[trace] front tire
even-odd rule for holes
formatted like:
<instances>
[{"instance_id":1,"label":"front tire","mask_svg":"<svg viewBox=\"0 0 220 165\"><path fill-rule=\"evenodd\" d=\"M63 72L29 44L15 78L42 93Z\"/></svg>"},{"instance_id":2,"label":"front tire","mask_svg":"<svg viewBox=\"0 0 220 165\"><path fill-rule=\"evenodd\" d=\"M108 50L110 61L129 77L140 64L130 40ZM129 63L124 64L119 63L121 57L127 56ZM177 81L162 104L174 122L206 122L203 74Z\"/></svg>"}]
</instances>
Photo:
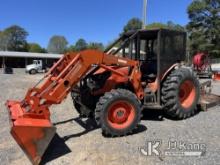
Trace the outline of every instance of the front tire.
<instances>
[{"instance_id":1,"label":"front tire","mask_svg":"<svg viewBox=\"0 0 220 165\"><path fill-rule=\"evenodd\" d=\"M33 69L32 68L29 72L29 74L36 74L37 72L37 70Z\"/></svg>"},{"instance_id":2,"label":"front tire","mask_svg":"<svg viewBox=\"0 0 220 165\"><path fill-rule=\"evenodd\" d=\"M95 117L97 124L101 126L102 130L105 135L116 136L122 136L132 132L137 126L140 121L141 117L141 108L140 103L136 95L131 92L127 90L121 89L117 89L107 93L102 97L100 98L97 104L95 111Z\"/></svg>"},{"instance_id":3,"label":"front tire","mask_svg":"<svg viewBox=\"0 0 220 165\"><path fill-rule=\"evenodd\" d=\"M193 71L187 68L179 68L181 69L174 70L167 78L163 84L162 89L162 102L164 106L165 112L170 116L179 119L184 119L192 116L196 113L196 109L199 99L200 93L200 89L199 82L195 75L194 75Z\"/></svg>"}]
</instances>

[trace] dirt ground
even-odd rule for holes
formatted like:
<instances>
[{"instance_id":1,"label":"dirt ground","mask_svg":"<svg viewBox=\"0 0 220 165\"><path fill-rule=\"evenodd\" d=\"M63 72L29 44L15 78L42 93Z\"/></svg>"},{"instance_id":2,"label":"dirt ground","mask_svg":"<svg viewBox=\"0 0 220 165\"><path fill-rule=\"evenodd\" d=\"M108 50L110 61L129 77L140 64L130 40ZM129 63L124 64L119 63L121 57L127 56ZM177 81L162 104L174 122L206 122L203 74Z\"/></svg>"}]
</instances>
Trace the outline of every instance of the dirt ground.
<instances>
[{"instance_id":1,"label":"dirt ground","mask_svg":"<svg viewBox=\"0 0 220 165\"><path fill-rule=\"evenodd\" d=\"M105 137L101 134L101 130L94 125L94 121L90 120L81 120L78 116L69 97L60 105L51 107L52 120L57 128L57 133L50 145L43 158L42 164L51 164L57 165L61 164L68 165L88 165L92 164L97 165L119 165L126 164L130 165L176 164L180 165L193 164L203 164L205 165L220 164L220 127L219 123L220 115L220 111L219 106L212 108L207 112L200 112L195 116L186 120L178 121L171 120L163 117L163 111L149 110L145 110L143 119L134 134L125 137L111 138ZM4 104L7 99L21 100L24 96L27 89L35 84L43 75L25 75L23 70L16 70L16 73L12 75L5 75L0 72L0 127L0 165L10 165L29 165L30 163L27 158L11 136L9 132L8 114ZM188 143L186 144L205 144L205 153L201 156L166 156L162 155L158 156L147 156L141 153L139 149L146 147L148 141L153 141L158 140L162 142L160 149L162 152L167 149L168 142L169 140ZM220 85L214 82L214 92L220 95Z\"/></svg>"}]
</instances>

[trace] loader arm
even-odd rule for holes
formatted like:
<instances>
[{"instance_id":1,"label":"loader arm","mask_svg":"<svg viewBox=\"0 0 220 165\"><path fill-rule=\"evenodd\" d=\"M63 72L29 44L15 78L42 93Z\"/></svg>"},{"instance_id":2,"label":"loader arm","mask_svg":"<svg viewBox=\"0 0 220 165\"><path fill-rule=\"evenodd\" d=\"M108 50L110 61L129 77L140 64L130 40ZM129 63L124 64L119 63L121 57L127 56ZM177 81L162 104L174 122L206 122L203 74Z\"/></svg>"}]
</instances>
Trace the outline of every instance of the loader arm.
<instances>
[{"instance_id":1,"label":"loader arm","mask_svg":"<svg viewBox=\"0 0 220 165\"><path fill-rule=\"evenodd\" d=\"M61 58L48 72L43 79L32 88L28 90L28 91L25 97L22 101L7 101L6 106L8 107L11 124L11 133L14 138L31 160L33 164L38 164L40 161L42 156L48 145L55 133L55 129L50 121L50 114L49 107L53 104L59 104L66 98L68 94L83 77L87 75L90 71L95 66L101 67L111 71L119 76L126 77L133 86L135 92L138 98L143 99L143 90L141 86L141 74L138 67L139 65L137 61L106 54L100 51L92 50L87 50L77 53L68 53ZM122 66L129 66L131 69L130 75L125 75L109 66L113 65Z\"/></svg>"},{"instance_id":2,"label":"loader arm","mask_svg":"<svg viewBox=\"0 0 220 165\"><path fill-rule=\"evenodd\" d=\"M46 118L48 113L48 107L53 104L57 104L61 103L72 89L90 70L95 65L99 66L111 71L116 74L123 77L127 77L128 80L131 81L136 93L139 98L143 98L143 93L142 89L140 85L140 78L141 74L139 72L138 66L138 62L129 59L121 58L112 55L104 54L103 52L94 50L88 50L78 53L68 53L56 63L46 75L44 82L33 88L28 91L24 100L22 107L26 108L26 111L29 112L39 114L44 114ZM109 67L107 67L111 65L126 66L130 66L132 69L130 76L125 75L122 73ZM47 111L44 113L45 109Z\"/></svg>"}]
</instances>

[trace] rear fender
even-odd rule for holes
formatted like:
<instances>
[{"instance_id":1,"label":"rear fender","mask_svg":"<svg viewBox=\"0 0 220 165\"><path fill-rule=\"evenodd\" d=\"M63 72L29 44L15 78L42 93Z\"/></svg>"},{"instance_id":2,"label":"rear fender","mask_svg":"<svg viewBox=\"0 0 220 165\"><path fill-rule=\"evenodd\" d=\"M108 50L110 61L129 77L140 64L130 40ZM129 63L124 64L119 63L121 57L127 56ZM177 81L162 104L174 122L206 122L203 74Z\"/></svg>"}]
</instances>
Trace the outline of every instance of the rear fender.
<instances>
[{"instance_id":1,"label":"rear fender","mask_svg":"<svg viewBox=\"0 0 220 165\"><path fill-rule=\"evenodd\" d=\"M170 67L163 75L160 76L162 77L156 78L156 80L154 82L150 83L148 83L148 88L150 88L152 92L156 92L158 89L158 81L160 78L160 83L161 83L165 80L172 70L173 70L180 65L178 64L180 63L176 63Z\"/></svg>"},{"instance_id":2,"label":"rear fender","mask_svg":"<svg viewBox=\"0 0 220 165\"><path fill-rule=\"evenodd\" d=\"M175 69L175 68L180 66L180 63L176 63L174 64L162 75L161 82L165 80L168 75L169 75L171 71Z\"/></svg>"}]
</instances>

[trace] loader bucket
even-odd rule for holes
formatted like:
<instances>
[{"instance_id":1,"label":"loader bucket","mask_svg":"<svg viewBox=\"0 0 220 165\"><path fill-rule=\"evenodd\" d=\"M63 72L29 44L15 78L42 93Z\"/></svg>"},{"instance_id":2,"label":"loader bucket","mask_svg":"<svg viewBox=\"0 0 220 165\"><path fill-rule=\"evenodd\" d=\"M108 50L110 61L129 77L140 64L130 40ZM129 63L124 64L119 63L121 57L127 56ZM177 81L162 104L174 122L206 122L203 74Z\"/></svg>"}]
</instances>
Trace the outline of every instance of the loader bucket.
<instances>
[{"instance_id":1,"label":"loader bucket","mask_svg":"<svg viewBox=\"0 0 220 165\"><path fill-rule=\"evenodd\" d=\"M8 108L9 115L9 119L11 126L11 133L13 137L15 140L26 154L30 160L33 164L39 164L44 153L53 137L55 133L56 129L51 123L48 119L36 118L35 118L33 114L30 118L25 111L21 106L21 103L16 101L8 101L7 100L6 105Z\"/></svg>"}]
</instances>

